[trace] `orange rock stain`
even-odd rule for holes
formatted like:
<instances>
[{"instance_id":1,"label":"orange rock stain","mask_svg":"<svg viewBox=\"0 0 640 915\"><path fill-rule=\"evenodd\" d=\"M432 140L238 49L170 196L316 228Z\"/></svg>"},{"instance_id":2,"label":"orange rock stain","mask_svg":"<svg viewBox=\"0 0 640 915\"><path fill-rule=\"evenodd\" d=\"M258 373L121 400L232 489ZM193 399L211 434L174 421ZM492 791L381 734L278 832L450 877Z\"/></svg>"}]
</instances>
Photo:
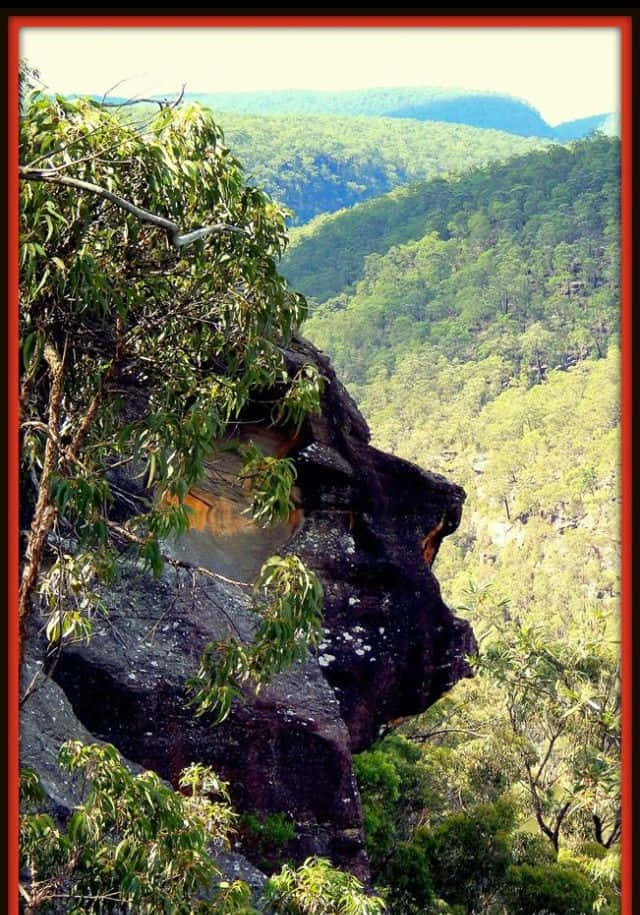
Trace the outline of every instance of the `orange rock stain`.
<instances>
[{"instance_id":1,"label":"orange rock stain","mask_svg":"<svg viewBox=\"0 0 640 915\"><path fill-rule=\"evenodd\" d=\"M424 561L430 567L436 554L440 542L442 537L438 536L443 529L445 516L443 516L433 529L427 533L421 541L421 548Z\"/></svg>"}]
</instances>

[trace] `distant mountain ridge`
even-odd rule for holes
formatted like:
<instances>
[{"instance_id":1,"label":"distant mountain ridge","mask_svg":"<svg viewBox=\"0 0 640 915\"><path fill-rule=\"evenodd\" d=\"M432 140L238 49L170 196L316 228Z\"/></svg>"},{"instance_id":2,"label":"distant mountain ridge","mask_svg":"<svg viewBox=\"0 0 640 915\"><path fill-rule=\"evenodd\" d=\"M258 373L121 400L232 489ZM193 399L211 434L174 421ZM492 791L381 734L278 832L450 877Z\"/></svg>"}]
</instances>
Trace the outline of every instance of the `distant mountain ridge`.
<instances>
[{"instance_id":1,"label":"distant mountain ridge","mask_svg":"<svg viewBox=\"0 0 640 915\"><path fill-rule=\"evenodd\" d=\"M391 88L336 92L297 90L238 93L187 93L184 100L197 102L211 109L233 153L238 157L250 179L291 210L292 225L299 226L320 215L348 208L397 188L439 175L461 174L495 160L504 160L550 144L573 142L597 131L609 135L619 134L619 116L601 114L566 122L551 128L530 104L505 94L429 88ZM111 105L131 101L124 98L109 97ZM154 110L147 99L141 106Z\"/></svg>"},{"instance_id":2,"label":"distant mountain ridge","mask_svg":"<svg viewBox=\"0 0 640 915\"><path fill-rule=\"evenodd\" d=\"M460 89L445 89L429 87L401 87L342 91L338 92L295 89L289 90L221 93L193 92L185 94L188 99L199 101L215 110L246 114L326 114L346 116L361 115L377 117L409 118L421 121L438 121L494 129L529 137L566 140L579 139L598 129L610 127L611 113L604 113L565 122L554 127L548 124L534 107L524 100L502 93Z\"/></svg>"},{"instance_id":3,"label":"distant mountain ridge","mask_svg":"<svg viewBox=\"0 0 640 915\"><path fill-rule=\"evenodd\" d=\"M559 140L571 140L582 139L597 130L609 136L620 136L619 116L615 113L601 114L560 123L553 128L555 138Z\"/></svg>"}]
</instances>

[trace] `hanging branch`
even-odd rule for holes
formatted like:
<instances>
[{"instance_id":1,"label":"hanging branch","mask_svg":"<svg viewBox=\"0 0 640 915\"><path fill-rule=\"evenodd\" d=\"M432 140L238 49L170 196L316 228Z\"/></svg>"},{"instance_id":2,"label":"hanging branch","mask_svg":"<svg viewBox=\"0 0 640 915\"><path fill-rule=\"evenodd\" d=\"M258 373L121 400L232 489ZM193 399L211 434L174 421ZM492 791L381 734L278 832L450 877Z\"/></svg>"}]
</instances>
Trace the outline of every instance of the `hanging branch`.
<instances>
[{"instance_id":1,"label":"hanging branch","mask_svg":"<svg viewBox=\"0 0 640 915\"><path fill-rule=\"evenodd\" d=\"M165 553L161 554L163 561L175 568L188 570L192 573L197 574L229 584L246 588L250 588L251 584L246 582L229 578L219 573L212 571L205 567L195 565L187 561L178 559L170 556ZM143 546L147 541L125 527L113 521L107 520L106 523L108 528L118 536L127 542Z\"/></svg>"},{"instance_id":2,"label":"hanging branch","mask_svg":"<svg viewBox=\"0 0 640 915\"><path fill-rule=\"evenodd\" d=\"M179 226L172 221L133 204L125 199L98 185L75 178L58 174L56 170L42 169L36 169L28 167L19 167L19 177L24 180L46 182L70 187L96 195L109 201L133 215L138 219L162 229L167 233L169 240L173 246L179 248L184 247L211 234L226 233L248 236L251 232L246 228L220 223L210 225L182 234Z\"/></svg>"}]
</instances>

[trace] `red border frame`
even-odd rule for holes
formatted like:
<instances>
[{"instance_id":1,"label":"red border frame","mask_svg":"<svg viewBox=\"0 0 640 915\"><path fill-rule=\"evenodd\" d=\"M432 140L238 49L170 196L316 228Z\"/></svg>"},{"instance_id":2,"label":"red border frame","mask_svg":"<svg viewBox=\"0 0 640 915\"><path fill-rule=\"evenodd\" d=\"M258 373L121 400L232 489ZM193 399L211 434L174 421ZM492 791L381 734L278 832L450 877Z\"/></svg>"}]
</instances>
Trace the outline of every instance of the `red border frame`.
<instances>
[{"instance_id":1,"label":"red border frame","mask_svg":"<svg viewBox=\"0 0 640 915\"><path fill-rule=\"evenodd\" d=\"M323 16L139 16L26 16L10 16L8 22L8 142L8 307L7 311L8 427L8 608L17 606L18 582L18 351L18 218L18 88L19 30L24 27L231 27L331 27L335 28L376 27L472 27L487 28L610 27L620 29L621 47L621 321L622 335L621 399L622 415L621 458L622 479L621 550L622 772L622 898L621 915L632 915L632 563L631 546L632 524L632 206L632 20L630 16ZM18 853L18 750L19 728L18 703L18 620L8 615L8 836L8 913L17 913Z\"/></svg>"},{"instance_id":2,"label":"red border frame","mask_svg":"<svg viewBox=\"0 0 640 915\"><path fill-rule=\"evenodd\" d=\"M101 26L120 27L240 27L406 27L420 26L434 28L439 27L617 27L624 29L631 21L629 16L540 16L534 15L512 16L394 16L390 15L372 16L348 15L342 16L320 15L299 15L173 16L112 16L108 15L54 16L10 16L10 28L33 27L97 27Z\"/></svg>"},{"instance_id":3,"label":"red border frame","mask_svg":"<svg viewBox=\"0 0 640 915\"><path fill-rule=\"evenodd\" d=\"M631 19L627 18L621 28L621 311L621 331L622 353L621 376L621 479L622 491L621 514L621 666L622 688L621 708L622 770L622 830L621 845L622 915L632 915L632 779L632 650L633 646L632 601L632 266L632 42Z\"/></svg>"}]
</instances>

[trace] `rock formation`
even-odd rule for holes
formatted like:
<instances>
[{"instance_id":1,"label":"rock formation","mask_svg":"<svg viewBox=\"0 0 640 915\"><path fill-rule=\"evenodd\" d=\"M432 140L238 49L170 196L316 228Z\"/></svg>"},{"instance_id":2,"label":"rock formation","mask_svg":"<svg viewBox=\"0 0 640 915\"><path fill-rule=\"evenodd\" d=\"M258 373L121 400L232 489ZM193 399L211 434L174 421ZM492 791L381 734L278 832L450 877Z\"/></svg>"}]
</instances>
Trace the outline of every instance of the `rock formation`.
<instances>
[{"instance_id":1,"label":"rock formation","mask_svg":"<svg viewBox=\"0 0 640 915\"><path fill-rule=\"evenodd\" d=\"M249 639L254 625L247 588L221 580L203 579L195 585L189 571L171 567L156 581L131 568L106 596L110 615L98 623L91 643L65 648L51 683L27 702L22 714L22 760L45 773L45 788L60 810L74 802L69 787L57 780L53 761L60 742L68 736L111 741L130 762L153 770L174 783L181 769L194 760L211 765L231 783L233 801L241 811L283 812L295 820L297 836L286 854L298 859L317 852L367 878L361 810L350 754L370 745L386 722L424 710L470 670L466 660L475 643L468 623L456 618L444 604L431 567L442 539L459 524L464 495L460 487L370 446L367 425L332 370L327 359L300 339L284 354L292 372L304 362L315 361L326 381L321 415L310 417L296 435L264 426L269 407L256 404L237 434L255 440L267 451L291 457L296 465L295 509L288 523L267 530L257 527L244 512L248 498L235 479L233 457L217 463L188 498L194 514L190 532L170 547L174 556L204 566L237 581L250 581L264 559L275 552L295 553L320 577L324 590L324 633L318 654L277 677L269 687L235 707L227 721L215 728L204 718L195 719L185 700L185 681L195 670L204 645L235 630Z\"/></svg>"}]
</instances>

